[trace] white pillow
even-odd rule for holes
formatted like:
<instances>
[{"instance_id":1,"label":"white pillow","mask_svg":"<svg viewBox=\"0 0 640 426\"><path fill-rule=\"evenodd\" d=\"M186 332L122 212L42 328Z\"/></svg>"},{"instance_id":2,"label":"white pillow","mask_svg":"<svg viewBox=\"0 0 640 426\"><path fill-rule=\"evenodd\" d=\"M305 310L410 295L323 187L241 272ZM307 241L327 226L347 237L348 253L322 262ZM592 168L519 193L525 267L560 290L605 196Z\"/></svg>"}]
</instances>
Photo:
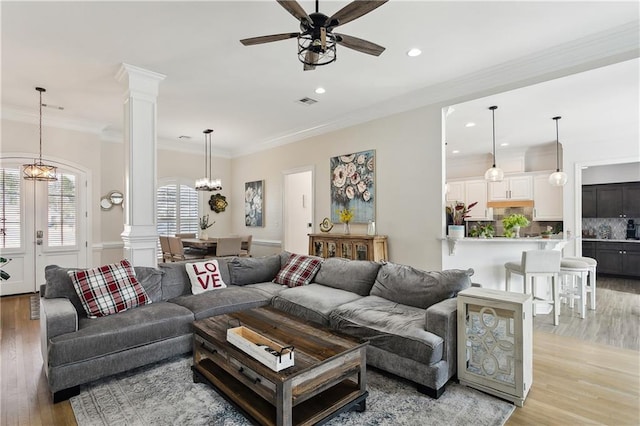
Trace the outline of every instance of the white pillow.
<instances>
[{"instance_id":1,"label":"white pillow","mask_svg":"<svg viewBox=\"0 0 640 426\"><path fill-rule=\"evenodd\" d=\"M192 263L186 263L185 265L187 273L190 279L192 294L200 294L209 291L227 287L223 280L219 268L218 260L211 259L202 262Z\"/></svg>"}]
</instances>

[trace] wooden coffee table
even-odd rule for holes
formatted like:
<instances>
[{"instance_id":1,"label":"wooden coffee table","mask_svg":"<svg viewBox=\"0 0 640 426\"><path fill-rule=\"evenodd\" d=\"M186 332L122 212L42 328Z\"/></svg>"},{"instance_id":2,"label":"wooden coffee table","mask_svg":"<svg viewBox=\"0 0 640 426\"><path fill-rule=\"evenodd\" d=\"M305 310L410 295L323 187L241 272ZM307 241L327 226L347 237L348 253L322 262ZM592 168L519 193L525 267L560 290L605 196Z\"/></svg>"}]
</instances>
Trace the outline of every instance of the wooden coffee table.
<instances>
[{"instance_id":1,"label":"wooden coffee table","mask_svg":"<svg viewBox=\"0 0 640 426\"><path fill-rule=\"evenodd\" d=\"M366 409L366 347L367 343L310 322L306 322L270 307L264 307L194 321L194 381L208 383L255 424L266 425L311 425L321 423L343 412L354 410L362 412ZM295 365L277 373L226 341L227 328L236 327L238 323L282 345L295 347Z\"/></svg>"}]
</instances>

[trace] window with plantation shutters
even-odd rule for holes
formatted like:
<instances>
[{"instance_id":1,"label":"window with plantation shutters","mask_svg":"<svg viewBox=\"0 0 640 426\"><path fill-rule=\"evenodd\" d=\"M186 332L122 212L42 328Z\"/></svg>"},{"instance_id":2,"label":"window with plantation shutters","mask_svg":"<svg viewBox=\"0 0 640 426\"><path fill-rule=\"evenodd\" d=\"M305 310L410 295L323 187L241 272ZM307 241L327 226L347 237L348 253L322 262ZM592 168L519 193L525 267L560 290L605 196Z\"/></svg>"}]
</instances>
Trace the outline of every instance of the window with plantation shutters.
<instances>
[{"instance_id":1,"label":"window with plantation shutters","mask_svg":"<svg viewBox=\"0 0 640 426\"><path fill-rule=\"evenodd\" d=\"M170 183L159 187L157 191L157 229L159 235L174 235L177 233L197 233L199 224L198 195L194 188L185 184L175 183Z\"/></svg>"},{"instance_id":2,"label":"window with plantation shutters","mask_svg":"<svg viewBox=\"0 0 640 426\"><path fill-rule=\"evenodd\" d=\"M21 235L22 231L21 220L21 172L19 168L0 168L0 183L1 187L0 214L0 248L6 249L21 248Z\"/></svg>"},{"instance_id":3,"label":"window with plantation shutters","mask_svg":"<svg viewBox=\"0 0 640 426\"><path fill-rule=\"evenodd\" d=\"M76 176L72 174L59 173L56 181L48 182L48 206L47 223L48 247L71 247L76 246L77 224L77 193Z\"/></svg>"}]
</instances>

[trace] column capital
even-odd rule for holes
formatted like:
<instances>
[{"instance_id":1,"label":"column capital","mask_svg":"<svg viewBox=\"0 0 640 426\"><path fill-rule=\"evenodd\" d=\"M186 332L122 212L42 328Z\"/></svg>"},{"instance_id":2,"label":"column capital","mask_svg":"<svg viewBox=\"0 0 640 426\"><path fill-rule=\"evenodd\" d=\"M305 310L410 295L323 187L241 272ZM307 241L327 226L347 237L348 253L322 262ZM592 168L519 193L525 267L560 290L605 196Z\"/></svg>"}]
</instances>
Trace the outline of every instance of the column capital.
<instances>
[{"instance_id":1,"label":"column capital","mask_svg":"<svg viewBox=\"0 0 640 426\"><path fill-rule=\"evenodd\" d=\"M166 75L151 71L125 63L122 63L118 71L115 76L116 80L120 82L126 82L128 89L154 96L158 95L158 84L165 79Z\"/></svg>"}]
</instances>

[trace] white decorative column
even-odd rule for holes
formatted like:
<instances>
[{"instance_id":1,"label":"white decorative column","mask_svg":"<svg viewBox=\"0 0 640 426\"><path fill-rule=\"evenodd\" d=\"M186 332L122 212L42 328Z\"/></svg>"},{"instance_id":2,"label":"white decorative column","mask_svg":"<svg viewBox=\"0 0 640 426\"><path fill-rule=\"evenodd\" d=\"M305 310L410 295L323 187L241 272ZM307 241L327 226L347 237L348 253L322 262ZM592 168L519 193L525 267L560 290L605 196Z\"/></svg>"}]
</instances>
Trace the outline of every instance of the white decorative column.
<instances>
[{"instance_id":1,"label":"white decorative column","mask_svg":"<svg viewBox=\"0 0 640 426\"><path fill-rule=\"evenodd\" d=\"M125 198L124 202L125 216L124 230L121 235L124 243L124 255L134 266L156 266L157 262L156 193L157 171L157 137L156 133L157 115L157 99L159 83L164 79L164 75L123 63L116 76L117 81L126 82L128 86L124 96L124 122Z\"/></svg>"}]
</instances>

